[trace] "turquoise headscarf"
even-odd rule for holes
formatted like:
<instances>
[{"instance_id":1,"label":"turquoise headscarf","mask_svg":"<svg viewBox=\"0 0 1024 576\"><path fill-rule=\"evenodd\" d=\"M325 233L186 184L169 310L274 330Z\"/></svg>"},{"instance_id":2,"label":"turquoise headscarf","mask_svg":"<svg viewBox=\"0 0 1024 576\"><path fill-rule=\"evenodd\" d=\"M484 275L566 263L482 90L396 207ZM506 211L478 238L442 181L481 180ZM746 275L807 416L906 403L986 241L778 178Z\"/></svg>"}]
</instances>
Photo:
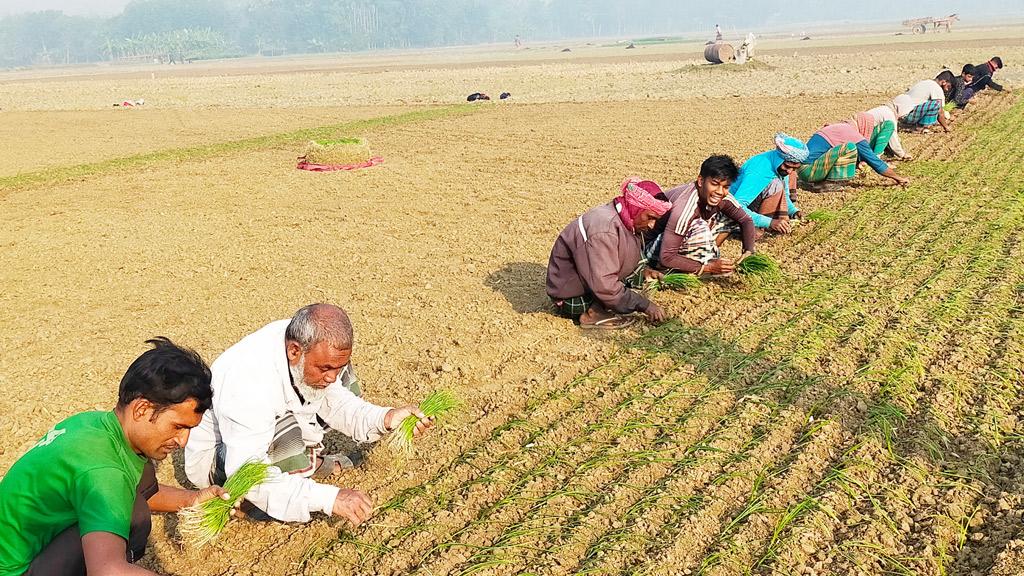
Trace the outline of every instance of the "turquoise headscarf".
<instances>
[{"instance_id":1,"label":"turquoise headscarf","mask_svg":"<svg viewBox=\"0 0 1024 576\"><path fill-rule=\"evenodd\" d=\"M774 140L776 147L785 161L803 163L808 158L809 152L807 147L803 141L792 137L782 132L778 132L775 136Z\"/></svg>"}]
</instances>

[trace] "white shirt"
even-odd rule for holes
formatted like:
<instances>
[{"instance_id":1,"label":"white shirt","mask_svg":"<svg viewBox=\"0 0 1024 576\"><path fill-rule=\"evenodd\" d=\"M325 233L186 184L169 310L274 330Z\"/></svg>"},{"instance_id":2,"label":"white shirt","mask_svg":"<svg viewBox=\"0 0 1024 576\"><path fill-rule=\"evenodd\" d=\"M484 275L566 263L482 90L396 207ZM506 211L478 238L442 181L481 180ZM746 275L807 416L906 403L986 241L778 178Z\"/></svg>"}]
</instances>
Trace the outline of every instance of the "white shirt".
<instances>
[{"instance_id":1,"label":"white shirt","mask_svg":"<svg viewBox=\"0 0 1024 576\"><path fill-rule=\"evenodd\" d=\"M377 406L359 398L338 382L328 387L326 397L319 401L303 403L293 389L285 350L285 333L289 320L279 320L247 336L224 352L212 365L213 404L197 427L193 429L185 449L185 473L197 487L207 487L218 444L223 444L225 452L225 471L229 476L243 464L253 459L269 463L268 453L278 418L290 412L296 416L306 447L318 445L323 440L324 430L317 420L317 415L331 427L361 442L378 440L385 432L384 419L390 408ZM339 487L324 485L296 474L280 474L275 479L256 488L245 498L277 520L308 522L313 511L331 515Z\"/></svg>"},{"instance_id":2,"label":"white shirt","mask_svg":"<svg viewBox=\"0 0 1024 576\"><path fill-rule=\"evenodd\" d=\"M905 93L894 98L892 102L898 117L902 118L908 114L917 106L929 100L938 100L941 102L945 102L945 96L941 86L934 80L923 80L915 84Z\"/></svg>"},{"instance_id":3,"label":"white shirt","mask_svg":"<svg viewBox=\"0 0 1024 576\"><path fill-rule=\"evenodd\" d=\"M888 146L897 157L903 158L907 155L901 144L898 133L898 122L896 114L893 107L888 105L883 105L869 110L866 112L874 118L876 125L886 121L892 122L894 126L894 130L888 144Z\"/></svg>"}]
</instances>

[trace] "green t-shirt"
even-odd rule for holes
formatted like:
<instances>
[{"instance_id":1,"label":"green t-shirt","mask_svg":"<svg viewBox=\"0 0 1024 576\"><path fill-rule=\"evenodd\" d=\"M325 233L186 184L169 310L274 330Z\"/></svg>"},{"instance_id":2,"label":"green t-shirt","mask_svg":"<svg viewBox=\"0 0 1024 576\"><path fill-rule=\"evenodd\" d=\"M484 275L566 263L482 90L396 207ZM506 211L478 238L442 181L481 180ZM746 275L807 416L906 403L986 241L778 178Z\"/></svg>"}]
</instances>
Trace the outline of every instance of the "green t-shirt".
<instances>
[{"instance_id":1,"label":"green t-shirt","mask_svg":"<svg viewBox=\"0 0 1024 576\"><path fill-rule=\"evenodd\" d=\"M81 535L99 531L112 533L128 539L134 503L145 460L133 452L114 412L85 412L73 416L56 425L32 448L17 460L0 483L0 576L23 574L34 558L61 532L77 522Z\"/></svg>"}]
</instances>

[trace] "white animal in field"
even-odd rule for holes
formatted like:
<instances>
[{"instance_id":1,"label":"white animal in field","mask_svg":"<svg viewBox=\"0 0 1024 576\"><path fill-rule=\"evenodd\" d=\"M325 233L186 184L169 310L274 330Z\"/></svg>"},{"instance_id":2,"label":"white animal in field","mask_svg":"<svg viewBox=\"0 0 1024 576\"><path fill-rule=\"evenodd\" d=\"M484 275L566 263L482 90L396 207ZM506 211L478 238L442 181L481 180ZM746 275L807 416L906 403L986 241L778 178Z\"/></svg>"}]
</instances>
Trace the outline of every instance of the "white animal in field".
<instances>
[{"instance_id":1,"label":"white animal in field","mask_svg":"<svg viewBox=\"0 0 1024 576\"><path fill-rule=\"evenodd\" d=\"M754 55L754 47L757 39L753 33L748 33L747 37L736 53L735 60L737 64L743 64Z\"/></svg>"}]
</instances>

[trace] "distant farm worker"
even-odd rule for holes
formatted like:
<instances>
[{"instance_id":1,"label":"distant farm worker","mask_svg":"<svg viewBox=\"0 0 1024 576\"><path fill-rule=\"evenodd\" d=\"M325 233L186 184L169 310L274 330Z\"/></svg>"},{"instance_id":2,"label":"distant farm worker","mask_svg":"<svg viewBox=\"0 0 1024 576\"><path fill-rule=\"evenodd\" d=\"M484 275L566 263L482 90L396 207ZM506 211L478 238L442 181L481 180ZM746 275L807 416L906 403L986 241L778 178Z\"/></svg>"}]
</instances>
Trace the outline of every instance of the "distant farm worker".
<instances>
[{"instance_id":1,"label":"distant farm worker","mask_svg":"<svg viewBox=\"0 0 1024 576\"><path fill-rule=\"evenodd\" d=\"M621 194L609 203L589 210L566 226L559 235L552 249L547 269L546 290L559 314L578 321L582 329L620 329L632 325L636 320L628 315L634 312L643 312L651 322L662 322L666 316L664 311L644 294L631 288L640 287L646 279L660 278L661 274L647 267L643 254L645 235L652 241L650 236L658 219L672 208L672 203L654 196L664 196L656 183L629 177L621 186Z\"/></svg>"},{"instance_id":2,"label":"distant farm worker","mask_svg":"<svg viewBox=\"0 0 1024 576\"><path fill-rule=\"evenodd\" d=\"M808 156L808 149L802 141L780 132L774 138L776 149L753 156L743 164L736 179L730 186L730 193L751 218L756 228L767 229L779 234L787 234L792 232L790 218L798 218L800 213L790 196L790 178L796 178L796 173Z\"/></svg>"},{"instance_id":3,"label":"distant farm worker","mask_svg":"<svg viewBox=\"0 0 1024 576\"><path fill-rule=\"evenodd\" d=\"M917 83L906 92L894 98L892 103L898 117L902 123L913 130L922 131L938 122L947 133L951 130L944 114L940 114L945 101L945 91L952 88L953 76L951 72L947 70L941 73L933 80L924 80Z\"/></svg>"},{"instance_id":4,"label":"distant farm worker","mask_svg":"<svg viewBox=\"0 0 1024 576\"><path fill-rule=\"evenodd\" d=\"M972 79L968 86L972 89L975 94L987 88L996 91L1001 91L1010 92L1010 90L999 84L994 81L994 75L995 71L1003 68L1003 60L998 56L994 56L987 62L973 67L971 74Z\"/></svg>"},{"instance_id":5,"label":"distant farm worker","mask_svg":"<svg viewBox=\"0 0 1024 576\"><path fill-rule=\"evenodd\" d=\"M837 183L849 181L855 177L858 164L862 162L866 163L876 172L902 185L908 184L909 180L896 174L877 154L868 140L874 131L873 117L866 113L860 113L851 121L828 124L817 131L810 139L807 144L809 155L799 172L800 180L813 184L826 182Z\"/></svg>"},{"instance_id":6,"label":"distant farm worker","mask_svg":"<svg viewBox=\"0 0 1024 576\"><path fill-rule=\"evenodd\" d=\"M259 510L277 520L289 522L308 522L314 512L343 517L356 526L367 519L373 507L370 500L363 492L316 482L355 467L352 459L344 455L323 455L325 426L339 431L357 442L375 441L396 428L410 414L419 418L413 434L420 435L434 424L414 406L395 408L382 407L363 400L351 360L354 341L352 324L344 310L329 304L313 304L299 309L292 318L272 322L227 349L212 365L213 405L194 432L185 452L185 472L191 482L200 487L220 483L248 461L257 460L271 464L285 473L251 491L246 498Z\"/></svg>"},{"instance_id":7,"label":"distant farm worker","mask_svg":"<svg viewBox=\"0 0 1024 576\"><path fill-rule=\"evenodd\" d=\"M719 275L732 273L735 269L735 261L721 256L720 247L733 231L741 232L744 256L755 252L756 229L752 219L729 193L729 186L738 177L739 169L731 157L724 155L712 155L702 163L696 181L669 190L664 193L673 206L666 219L658 224L664 226L664 231L657 241L656 264L660 268L698 275Z\"/></svg>"},{"instance_id":8,"label":"distant farm worker","mask_svg":"<svg viewBox=\"0 0 1024 576\"><path fill-rule=\"evenodd\" d=\"M854 120L863 136L869 123L871 125L870 134L865 136L875 153L880 156L888 151L896 158L902 160L911 160L912 158L903 148L897 129L898 121L894 107L890 104L879 106L855 115ZM870 115L870 119L864 118L862 114Z\"/></svg>"},{"instance_id":9,"label":"distant farm worker","mask_svg":"<svg viewBox=\"0 0 1024 576\"><path fill-rule=\"evenodd\" d=\"M719 25L717 23L715 26L715 41L721 41L723 40L723 36L722 31Z\"/></svg>"},{"instance_id":10,"label":"distant farm worker","mask_svg":"<svg viewBox=\"0 0 1024 576\"><path fill-rule=\"evenodd\" d=\"M131 565L142 557L151 528L150 512L173 512L211 498L226 496L217 485L197 492L157 483L153 461L161 461L185 444L212 401L211 372L199 355L160 337L147 342L154 346L132 362L120 382L117 404L112 411L82 412L61 421L14 463L0 483L0 575L63 576L154 573Z\"/></svg>"}]
</instances>

